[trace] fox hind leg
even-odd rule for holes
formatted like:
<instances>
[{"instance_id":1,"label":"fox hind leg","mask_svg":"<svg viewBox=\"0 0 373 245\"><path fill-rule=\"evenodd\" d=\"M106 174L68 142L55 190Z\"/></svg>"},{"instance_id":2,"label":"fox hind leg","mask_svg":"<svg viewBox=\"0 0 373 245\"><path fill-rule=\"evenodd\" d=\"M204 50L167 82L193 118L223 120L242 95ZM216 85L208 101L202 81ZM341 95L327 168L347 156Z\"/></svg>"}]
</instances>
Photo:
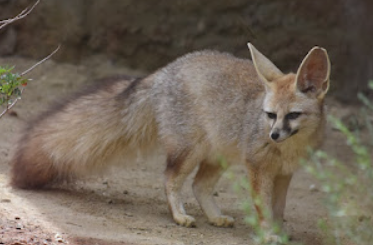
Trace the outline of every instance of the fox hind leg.
<instances>
[{"instance_id":1,"label":"fox hind leg","mask_svg":"<svg viewBox=\"0 0 373 245\"><path fill-rule=\"evenodd\" d=\"M186 179L200 161L198 154L195 152L185 150L180 153L176 154L168 154L167 161L167 167L165 173L165 185L166 193L168 201L168 205L173 217L174 221L178 224L182 226L189 227L195 227L195 219L191 216L187 214L184 208L181 198L180 193L183 185Z\"/></svg>"},{"instance_id":2,"label":"fox hind leg","mask_svg":"<svg viewBox=\"0 0 373 245\"><path fill-rule=\"evenodd\" d=\"M208 218L211 224L220 227L232 227L234 223L234 219L230 216L222 215L220 210L214 200L213 195L214 188L216 184L220 178L224 170L218 163L211 163L204 159L200 165L199 169L193 183L193 190L196 197L202 209Z\"/></svg>"}]
</instances>

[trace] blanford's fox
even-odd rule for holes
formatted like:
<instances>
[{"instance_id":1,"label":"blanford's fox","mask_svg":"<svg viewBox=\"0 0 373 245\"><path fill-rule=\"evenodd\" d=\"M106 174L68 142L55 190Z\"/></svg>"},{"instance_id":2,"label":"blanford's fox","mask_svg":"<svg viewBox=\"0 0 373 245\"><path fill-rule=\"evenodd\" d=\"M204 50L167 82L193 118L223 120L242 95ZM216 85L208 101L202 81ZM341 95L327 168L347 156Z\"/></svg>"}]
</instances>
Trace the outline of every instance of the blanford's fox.
<instances>
[{"instance_id":1,"label":"blanford's fox","mask_svg":"<svg viewBox=\"0 0 373 245\"><path fill-rule=\"evenodd\" d=\"M330 64L326 50L318 47L312 48L302 62L296 74L284 74L268 59L249 43L252 61L237 58L229 54L210 51L195 52L184 56L142 79L120 79L83 93L58 108L38 117L35 121L30 123L19 143L16 153L12 160L12 185L21 188L37 188L103 170L115 159L128 160L133 153L141 150L146 154L151 149L160 147L166 155L165 186L169 208L176 223L188 227L193 226L196 220L185 212L180 194L181 188L186 178L195 167L199 168L194 180L193 189L196 198L211 224L224 227L233 226L233 218L222 214L212 196L214 186L224 171L219 160L223 156L229 164L239 163L246 165L255 195L259 195L265 207L272 211L272 219L282 222L288 186L300 159L306 157L308 147L316 147L322 140L325 121L323 99L329 87ZM262 219L262 207L256 207ZM265 225L269 220L262 220Z\"/></svg>"}]
</instances>

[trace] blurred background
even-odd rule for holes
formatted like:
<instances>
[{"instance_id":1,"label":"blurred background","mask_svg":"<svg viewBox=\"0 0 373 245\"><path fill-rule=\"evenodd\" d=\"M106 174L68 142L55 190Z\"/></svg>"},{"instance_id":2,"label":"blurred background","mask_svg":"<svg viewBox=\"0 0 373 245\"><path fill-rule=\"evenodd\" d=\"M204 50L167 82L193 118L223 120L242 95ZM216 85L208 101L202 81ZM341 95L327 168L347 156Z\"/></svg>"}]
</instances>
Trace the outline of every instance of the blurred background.
<instances>
[{"instance_id":1,"label":"blurred background","mask_svg":"<svg viewBox=\"0 0 373 245\"><path fill-rule=\"evenodd\" d=\"M306 53L315 45L322 46L328 50L332 64L332 93L340 102L351 103L357 102L356 94L360 91L368 94L367 83L373 76L373 0L332 0L314 1L292 0L232 0L228 1L172 0L153 1L149 0L43 0L28 17L9 26L0 32L0 56L18 56L39 59L49 54L58 44L62 44L61 50L52 58L57 61L77 64L94 56L100 56L116 64L150 72L163 66L177 57L193 50L212 49L230 52L237 56L250 58L246 43L250 41L284 71L295 71ZM0 19L10 18L18 14L26 7L34 3L34 0L0 0Z\"/></svg>"}]
</instances>

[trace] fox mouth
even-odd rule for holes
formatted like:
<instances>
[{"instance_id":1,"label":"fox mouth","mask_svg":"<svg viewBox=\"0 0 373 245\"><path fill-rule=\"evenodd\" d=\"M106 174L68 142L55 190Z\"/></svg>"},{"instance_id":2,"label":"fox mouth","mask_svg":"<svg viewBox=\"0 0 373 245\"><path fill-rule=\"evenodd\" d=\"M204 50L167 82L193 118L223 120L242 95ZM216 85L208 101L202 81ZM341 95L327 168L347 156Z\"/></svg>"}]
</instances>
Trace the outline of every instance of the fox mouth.
<instances>
[{"instance_id":1,"label":"fox mouth","mask_svg":"<svg viewBox=\"0 0 373 245\"><path fill-rule=\"evenodd\" d=\"M281 143L287 140L289 137L286 137L288 138L274 140L272 139L273 142L277 143Z\"/></svg>"},{"instance_id":2,"label":"fox mouth","mask_svg":"<svg viewBox=\"0 0 373 245\"><path fill-rule=\"evenodd\" d=\"M292 132L290 133L292 134L288 135L290 136L282 139L280 138L276 139L272 139L273 142L277 143L281 143L285 141L299 132L298 128L297 130L295 130Z\"/></svg>"}]
</instances>

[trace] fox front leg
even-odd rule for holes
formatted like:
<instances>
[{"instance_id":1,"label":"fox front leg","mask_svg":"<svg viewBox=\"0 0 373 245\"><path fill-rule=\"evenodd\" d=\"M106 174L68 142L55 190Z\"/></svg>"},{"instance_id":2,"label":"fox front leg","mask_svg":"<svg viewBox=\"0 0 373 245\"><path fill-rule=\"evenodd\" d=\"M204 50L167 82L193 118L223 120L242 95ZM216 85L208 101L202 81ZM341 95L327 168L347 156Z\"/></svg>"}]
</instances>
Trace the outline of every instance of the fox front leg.
<instances>
[{"instance_id":1,"label":"fox front leg","mask_svg":"<svg viewBox=\"0 0 373 245\"><path fill-rule=\"evenodd\" d=\"M260 223L262 227L267 228L271 224L272 220L272 206L273 186L274 179L272 175L266 172L262 168L249 167L249 177L252 190L252 197L254 204Z\"/></svg>"},{"instance_id":2,"label":"fox front leg","mask_svg":"<svg viewBox=\"0 0 373 245\"><path fill-rule=\"evenodd\" d=\"M282 226L284 217L284 212L286 204L286 201L287 191L291 181L292 176L291 174L289 175L277 175L274 180L273 193L272 202L273 218L275 222L281 226Z\"/></svg>"},{"instance_id":3,"label":"fox front leg","mask_svg":"<svg viewBox=\"0 0 373 245\"><path fill-rule=\"evenodd\" d=\"M258 214L260 224L261 228L265 231L265 236L264 238L266 242L275 242L276 244L281 241L280 237L276 234L274 232L272 227L275 216L282 216L283 211L281 203L283 195L279 195L276 199L275 194L276 189L274 187L276 176L277 175L267 169L258 167L258 168L248 165L249 178L251 183L252 193L252 197L254 201L255 208ZM282 211L280 213L276 210L277 208ZM275 210L271 208L275 207Z\"/></svg>"}]
</instances>

